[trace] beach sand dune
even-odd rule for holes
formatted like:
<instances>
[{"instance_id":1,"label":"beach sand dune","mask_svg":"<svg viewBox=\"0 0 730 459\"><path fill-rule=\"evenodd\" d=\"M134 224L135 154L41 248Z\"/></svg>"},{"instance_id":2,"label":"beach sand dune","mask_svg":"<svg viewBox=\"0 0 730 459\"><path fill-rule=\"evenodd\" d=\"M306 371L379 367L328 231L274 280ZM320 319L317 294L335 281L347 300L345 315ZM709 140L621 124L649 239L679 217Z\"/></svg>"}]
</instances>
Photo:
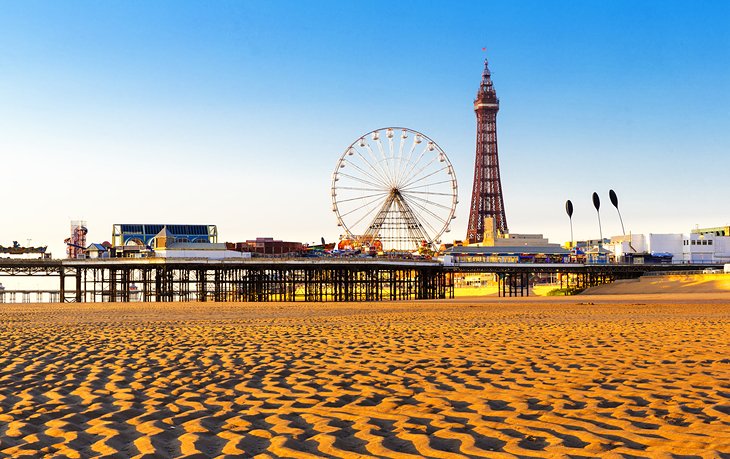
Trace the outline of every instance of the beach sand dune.
<instances>
[{"instance_id":1,"label":"beach sand dune","mask_svg":"<svg viewBox=\"0 0 730 459\"><path fill-rule=\"evenodd\" d=\"M643 297L635 302L606 296L481 302L477 298L438 302L358 304L117 304L1 305L0 319L0 456L19 457L413 457L451 458L468 457L578 458L589 457L730 457L730 297L716 296L674 302L671 295Z\"/></svg>"}]
</instances>

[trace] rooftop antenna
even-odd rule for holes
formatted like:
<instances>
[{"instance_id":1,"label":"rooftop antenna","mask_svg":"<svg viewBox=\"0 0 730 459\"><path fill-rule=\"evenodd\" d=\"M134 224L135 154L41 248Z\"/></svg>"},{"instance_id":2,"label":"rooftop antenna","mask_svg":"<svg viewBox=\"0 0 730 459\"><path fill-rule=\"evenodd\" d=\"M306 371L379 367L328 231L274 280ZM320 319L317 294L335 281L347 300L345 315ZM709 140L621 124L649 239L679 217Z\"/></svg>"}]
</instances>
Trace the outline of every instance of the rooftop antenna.
<instances>
[{"instance_id":1,"label":"rooftop antenna","mask_svg":"<svg viewBox=\"0 0 730 459\"><path fill-rule=\"evenodd\" d=\"M571 247L572 249L574 245L573 230L572 221L573 209L573 205L571 201L572 200L567 200L565 204L566 213L568 214L570 222L571 238Z\"/></svg>"},{"instance_id":2,"label":"rooftop antenna","mask_svg":"<svg viewBox=\"0 0 730 459\"><path fill-rule=\"evenodd\" d=\"M600 240L599 246L602 246L603 242L602 230L600 216L600 200L599 196L595 191L592 196L593 203L598 215L599 228Z\"/></svg>"},{"instance_id":3,"label":"rooftop antenna","mask_svg":"<svg viewBox=\"0 0 730 459\"><path fill-rule=\"evenodd\" d=\"M616 209L618 213L622 228L622 232L625 237L625 231L624 226L619 208L618 198L613 189L609 190L609 197L611 202Z\"/></svg>"}]
</instances>

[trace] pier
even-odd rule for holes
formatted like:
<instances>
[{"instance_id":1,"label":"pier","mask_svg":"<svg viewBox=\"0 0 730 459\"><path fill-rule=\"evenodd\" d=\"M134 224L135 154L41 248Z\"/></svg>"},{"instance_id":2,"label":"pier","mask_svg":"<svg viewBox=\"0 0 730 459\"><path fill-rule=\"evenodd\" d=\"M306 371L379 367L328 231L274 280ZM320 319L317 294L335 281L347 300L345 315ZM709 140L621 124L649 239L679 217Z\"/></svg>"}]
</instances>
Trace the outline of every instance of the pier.
<instances>
[{"instance_id":1,"label":"pier","mask_svg":"<svg viewBox=\"0 0 730 459\"><path fill-rule=\"evenodd\" d=\"M541 274L551 274L560 278L561 288L582 289L622 279L638 278L646 273L657 271L678 272L701 269L706 265L633 265L617 264L597 265L569 263L460 263L447 266L436 260L337 259L291 259L257 258L246 260L225 261L198 259L127 258L89 260L0 260L0 276L19 277L46 277L54 279L58 288L0 290L0 302L103 302L222 301L245 302L325 302L446 299L454 297L454 276L458 273L493 273L497 279L500 297L528 296L534 277Z\"/></svg>"},{"instance_id":2,"label":"pier","mask_svg":"<svg viewBox=\"0 0 730 459\"><path fill-rule=\"evenodd\" d=\"M443 269L439 262L421 261L359 260L261 259L226 261L195 259L174 259L149 258L145 259L67 260L0 260L0 276L30 277L41 276L57 278L58 290L48 292L52 299L65 302L125 302L134 301L149 302L172 301L275 301L286 302L363 301L441 299L453 297L453 273ZM5 290L0 296L15 298L18 292Z\"/></svg>"}]
</instances>

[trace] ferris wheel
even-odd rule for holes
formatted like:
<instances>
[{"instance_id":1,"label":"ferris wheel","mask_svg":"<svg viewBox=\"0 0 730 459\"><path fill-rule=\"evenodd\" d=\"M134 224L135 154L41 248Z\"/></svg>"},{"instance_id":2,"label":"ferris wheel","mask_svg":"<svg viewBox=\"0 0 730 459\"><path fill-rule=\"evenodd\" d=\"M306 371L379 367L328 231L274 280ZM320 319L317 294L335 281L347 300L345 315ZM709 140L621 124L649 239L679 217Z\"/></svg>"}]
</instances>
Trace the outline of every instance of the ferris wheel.
<instances>
[{"instance_id":1,"label":"ferris wheel","mask_svg":"<svg viewBox=\"0 0 730 459\"><path fill-rule=\"evenodd\" d=\"M440 237L449 230L458 200L456 176L452 165L445 153L435 142L423 134L407 128L390 127L375 130L364 135L347 147L337 162L332 178L331 192L334 212L345 233L341 236L361 246L380 246L383 251L413 251L425 246L431 248L440 243Z\"/></svg>"}]
</instances>

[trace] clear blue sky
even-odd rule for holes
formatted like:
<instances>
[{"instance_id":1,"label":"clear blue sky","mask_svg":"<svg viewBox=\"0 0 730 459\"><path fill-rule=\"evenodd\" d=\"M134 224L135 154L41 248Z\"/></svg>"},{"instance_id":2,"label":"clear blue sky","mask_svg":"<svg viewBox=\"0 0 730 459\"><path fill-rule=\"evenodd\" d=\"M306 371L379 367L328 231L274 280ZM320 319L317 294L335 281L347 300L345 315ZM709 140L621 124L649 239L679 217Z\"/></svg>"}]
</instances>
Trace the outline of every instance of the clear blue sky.
<instances>
[{"instance_id":1,"label":"clear blue sky","mask_svg":"<svg viewBox=\"0 0 730 459\"><path fill-rule=\"evenodd\" d=\"M590 199L592 191L601 193L604 235L620 234L620 224L606 197L610 188L617 190L627 230L646 233L687 232L692 227L730 224L730 2L615 1L543 2L295 2L1 1L0 6L0 243L48 244L55 255L62 256L70 219L87 219L92 242L109 240L113 223L217 223L223 240L235 241L264 236L309 242L338 237L329 196L330 175L342 150L364 133L383 126L405 126L423 132L440 144L456 167L461 200L451 238L465 237L475 149L475 120L472 104L486 55L501 104L498 120L499 149L508 223L512 232L544 233L557 243L569 239L569 225L563 208L566 198L575 202L575 238L598 237L598 227Z\"/></svg>"}]
</instances>

